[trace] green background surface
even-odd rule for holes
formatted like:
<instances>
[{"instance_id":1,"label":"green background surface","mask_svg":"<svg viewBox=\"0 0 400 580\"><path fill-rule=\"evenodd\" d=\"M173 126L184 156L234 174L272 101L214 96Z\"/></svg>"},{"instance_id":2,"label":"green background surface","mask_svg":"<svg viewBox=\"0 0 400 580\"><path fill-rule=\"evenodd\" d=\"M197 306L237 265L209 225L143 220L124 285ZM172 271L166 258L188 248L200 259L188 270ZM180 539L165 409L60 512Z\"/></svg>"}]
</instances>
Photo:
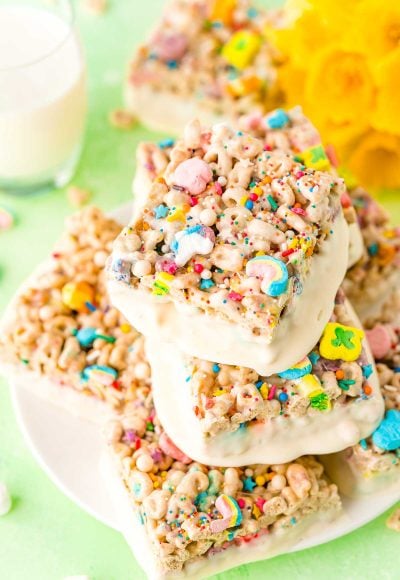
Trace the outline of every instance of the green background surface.
<instances>
[{"instance_id":1,"label":"green background surface","mask_svg":"<svg viewBox=\"0 0 400 580\"><path fill-rule=\"evenodd\" d=\"M13 510L0 520L0 580L61 580L67 575L88 574L92 580L134 580L144 578L122 537L85 513L62 494L40 469L30 454L17 427L6 384L0 381L0 480L7 483L13 498ZM86 145L74 183L93 191L92 201L104 209L110 209L130 199L135 147L140 140L159 137L140 128L125 133L109 126L107 118L109 111L121 105L121 86L127 61L133 50L157 17L164 0L111 0L107 15L96 18L78 10L78 19L86 51L89 74L89 92L90 104ZM400 536L385 527L386 514L356 532L323 546L234 570L218 576L221 580L276 578L280 580L313 579L336 580L391 579L400 578ZM12 230L0 233L0 307L1 311L19 284L46 255L62 230L64 217L73 211L62 190L23 199L0 194L0 204L6 204L15 210L18 222ZM400 207L395 192L381 197L392 213L394 222L400 221Z\"/></svg>"}]
</instances>

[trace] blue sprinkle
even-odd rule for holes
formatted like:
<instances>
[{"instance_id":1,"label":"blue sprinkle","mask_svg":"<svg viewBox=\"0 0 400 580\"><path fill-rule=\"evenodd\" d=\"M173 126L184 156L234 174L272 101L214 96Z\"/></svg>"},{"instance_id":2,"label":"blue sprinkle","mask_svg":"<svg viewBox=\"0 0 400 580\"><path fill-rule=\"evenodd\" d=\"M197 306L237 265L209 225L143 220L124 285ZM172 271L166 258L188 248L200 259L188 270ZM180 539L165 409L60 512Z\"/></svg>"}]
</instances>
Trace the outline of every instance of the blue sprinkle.
<instances>
[{"instance_id":1,"label":"blue sprinkle","mask_svg":"<svg viewBox=\"0 0 400 580\"><path fill-rule=\"evenodd\" d=\"M173 147L174 143L175 143L174 139L170 138L166 138L158 143L158 146L163 149Z\"/></svg>"},{"instance_id":2,"label":"blue sprinkle","mask_svg":"<svg viewBox=\"0 0 400 580\"><path fill-rule=\"evenodd\" d=\"M264 381L260 380L256 382L255 385L258 388L256 389L260 389L264 383L262 382Z\"/></svg>"},{"instance_id":3,"label":"blue sprinkle","mask_svg":"<svg viewBox=\"0 0 400 580\"><path fill-rule=\"evenodd\" d=\"M371 364L367 364L369 365L364 365L362 368L362 372L363 376L367 379L371 376L373 372L373 368Z\"/></svg>"},{"instance_id":4,"label":"blue sprinkle","mask_svg":"<svg viewBox=\"0 0 400 580\"><path fill-rule=\"evenodd\" d=\"M359 443L361 447L365 450L367 450L368 446L366 441L365 439L361 439Z\"/></svg>"},{"instance_id":5,"label":"blue sprinkle","mask_svg":"<svg viewBox=\"0 0 400 580\"><path fill-rule=\"evenodd\" d=\"M77 331L75 335L80 345L84 347L88 347L92 345L97 336L97 334L96 329L92 327L87 327L89 328L83 328Z\"/></svg>"},{"instance_id":6,"label":"blue sprinkle","mask_svg":"<svg viewBox=\"0 0 400 580\"><path fill-rule=\"evenodd\" d=\"M256 485L255 481L250 477L247 477L243 482L243 490L252 492L254 488Z\"/></svg>"},{"instance_id":7,"label":"blue sprinkle","mask_svg":"<svg viewBox=\"0 0 400 580\"><path fill-rule=\"evenodd\" d=\"M94 306L91 302L87 301L86 300L85 305L91 312L95 312L97 310L96 306ZM123 281L125 281L124 279Z\"/></svg>"},{"instance_id":8,"label":"blue sprinkle","mask_svg":"<svg viewBox=\"0 0 400 580\"><path fill-rule=\"evenodd\" d=\"M287 393L283 392L281 392L278 396L279 401L281 402L285 402L287 401L289 397L288 397Z\"/></svg>"},{"instance_id":9,"label":"blue sprinkle","mask_svg":"<svg viewBox=\"0 0 400 580\"><path fill-rule=\"evenodd\" d=\"M246 423L241 423L239 426L239 430L245 430L247 426Z\"/></svg>"},{"instance_id":10,"label":"blue sprinkle","mask_svg":"<svg viewBox=\"0 0 400 580\"><path fill-rule=\"evenodd\" d=\"M372 255L372 257L377 255L379 250L379 246L376 242L368 246L368 252L371 257Z\"/></svg>"},{"instance_id":11,"label":"blue sprinkle","mask_svg":"<svg viewBox=\"0 0 400 580\"><path fill-rule=\"evenodd\" d=\"M202 279L200 283L200 288L201 290L205 290L209 289L214 286L215 286L215 282L211 279Z\"/></svg>"},{"instance_id":12,"label":"blue sprinkle","mask_svg":"<svg viewBox=\"0 0 400 580\"><path fill-rule=\"evenodd\" d=\"M290 521L291 524L294 525L298 522L297 521L295 517L292 517Z\"/></svg>"},{"instance_id":13,"label":"blue sprinkle","mask_svg":"<svg viewBox=\"0 0 400 580\"><path fill-rule=\"evenodd\" d=\"M200 492L196 497L193 503L203 511L206 508L205 503L206 500L208 496L207 492L203 491L204 492Z\"/></svg>"},{"instance_id":14,"label":"blue sprinkle","mask_svg":"<svg viewBox=\"0 0 400 580\"><path fill-rule=\"evenodd\" d=\"M178 68L178 62L175 60L171 60L167 62L167 64L168 68L172 70Z\"/></svg>"},{"instance_id":15,"label":"blue sprinkle","mask_svg":"<svg viewBox=\"0 0 400 580\"><path fill-rule=\"evenodd\" d=\"M252 7L248 9L247 14L248 18L252 19L257 17L258 13L257 9L256 9L253 7Z\"/></svg>"},{"instance_id":16,"label":"blue sprinkle","mask_svg":"<svg viewBox=\"0 0 400 580\"><path fill-rule=\"evenodd\" d=\"M169 209L168 211L168 207L163 204L157 205L154 209L156 219L166 218L165 217L167 216Z\"/></svg>"},{"instance_id":17,"label":"blue sprinkle","mask_svg":"<svg viewBox=\"0 0 400 580\"><path fill-rule=\"evenodd\" d=\"M245 203L245 207L249 210L252 210L254 206L254 204L252 200L248 199Z\"/></svg>"},{"instance_id":18,"label":"blue sprinkle","mask_svg":"<svg viewBox=\"0 0 400 580\"><path fill-rule=\"evenodd\" d=\"M395 367L394 366L393 371L396 373L400 372L400 367Z\"/></svg>"},{"instance_id":19,"label":"blue sprinkle","mask_svg":"<svg viewBox=\"0 0 400 580\"><path fill-rule=\"evenodd\" d=\"M212 370L214 373L218 373L220 370L220 366L216 363L214 363L212 369Z\"/></svg>"},{"instance_id":20,"label":"blue sprinkle","mask_svg":"<svg viewBox=\"0 0 400 580\"><path fill-rule=\"evenodd\" d=\"M187 376L189 377L186 377L185 382L189 382L190 381L192 377L191 376Z\"/></svg>"}]
</instances>

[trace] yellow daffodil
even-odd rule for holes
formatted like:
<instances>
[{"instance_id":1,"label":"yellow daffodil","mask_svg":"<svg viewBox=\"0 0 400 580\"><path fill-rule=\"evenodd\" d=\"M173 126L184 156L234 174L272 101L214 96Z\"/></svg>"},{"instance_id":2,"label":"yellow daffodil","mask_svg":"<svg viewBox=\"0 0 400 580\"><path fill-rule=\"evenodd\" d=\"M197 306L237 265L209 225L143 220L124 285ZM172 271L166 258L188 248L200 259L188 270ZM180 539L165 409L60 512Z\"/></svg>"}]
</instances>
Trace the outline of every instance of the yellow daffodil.
<instances>
[{"instance_id":1,"label":"yellow daffodil","mask_svg":"<svg viewBox=\"0 0 400 580\"><path fill-rule=\"evenodd\" d=\"M376 131L370 131L364 138L360 140L359 144L353 151L349 158L349 168L358 178L361 184L367 186L376 187L393 188L400 187L400 138L390 134Z\"/></svg>"},{"instance_id":2,"label":"yellow daffodil","mask_svg":"<svg viewBox=\"0 0 400 580\"><path fill-rule=\"evenodd\" d=\"M318 59L310 64L310 69L306 82L305 94L307 102L315 108L317 117L322 116L329 121L340 124L359 119L368 118L374 102L374 89L373 80L366 60L359 54L337 48L329 47L320 54Z\"/></svg>"},{"instance_id":3,"label":"yellow daffodil","mask_svg":"<svg viewBox=\"0 0 400 580\"><path fill-rule=\"evenodd\" d=\"M347 31L352 38L357 50L361 51L371 60L377 59L389 54L400 46L400 4L399 0L385 0L383 3L376 0L361 0L358 4L354 19L355 31L351 30Z\"/></svg>"},{"instance_id":4,"label":"yellow daffodil","mask_svg":"<svg viewBox=\"0 0 400 580\"><path fill-rule=\"evenodd\" d=\"M376 109L372 117L372 122L374 127L379 130L386 131L400 135L400 47L383 59L380 65L377 69L377 91Z\"/></svg>"}]
</instances>

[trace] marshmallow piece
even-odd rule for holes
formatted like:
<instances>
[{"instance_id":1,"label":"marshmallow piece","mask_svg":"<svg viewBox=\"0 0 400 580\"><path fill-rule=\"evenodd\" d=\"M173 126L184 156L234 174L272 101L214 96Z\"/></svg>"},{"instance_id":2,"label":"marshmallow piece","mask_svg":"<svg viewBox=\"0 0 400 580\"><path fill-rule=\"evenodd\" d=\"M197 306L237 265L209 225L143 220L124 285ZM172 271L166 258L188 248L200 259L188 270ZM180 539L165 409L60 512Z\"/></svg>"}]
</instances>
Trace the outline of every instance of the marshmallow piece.
<instances>
[{"instance_id":1,"label":"marshmallow piece","mask_svg":"<svg viewBox=\"0 0 400 580\"><path fill-rule=\"evenodd\" d=\"M200 158L193 157L179 164L175 170L173 177L173 182L177 185L183 187L188 190L189 193L193 195L199 195L206 189L207 185L212 179L212 172L208 164Z\"/></svg>"},{"instance_id":2,"label":"marshmallow piece","mask_svg":"<svg viewBox=\"0 0 400 580\"><path fill-rule=\"evenodd\" d=\"M391 337L389 332L385 326L378 324L372 329L366 331L366 336L372 352L373 356L377 359L381 359L385 357L388 353L391 347Z\"/></svg>"}]
</instances>

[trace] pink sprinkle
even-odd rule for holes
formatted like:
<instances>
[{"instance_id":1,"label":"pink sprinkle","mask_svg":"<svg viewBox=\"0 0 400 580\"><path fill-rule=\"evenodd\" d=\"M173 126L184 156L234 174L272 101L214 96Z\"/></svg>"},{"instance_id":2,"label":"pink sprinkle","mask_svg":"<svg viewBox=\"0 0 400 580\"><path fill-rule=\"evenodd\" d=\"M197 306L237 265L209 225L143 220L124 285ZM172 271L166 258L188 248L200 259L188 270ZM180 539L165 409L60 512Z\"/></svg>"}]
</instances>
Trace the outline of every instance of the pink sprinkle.
<instances>
[{"instance_id":1,"label":"pink sprinkle","mask_svg":"<svg viewBox=\"0 0 400 580\"><path fill-rule=\"evenodd\" d=\"M194 197L190 197L190 198L189 202L191 207L193 207L197 205L198 203L198 199Z\"/></svg>"},{"instance_id":2,"label":"pink sprinkle","mask_svg":"<svg viewBox=\"0 0 400 580\"><path fill-rule=\"evenodd\" d=\"M228 298L233 301L237 302L241 302L243 300L243 296L236 292L232 291L228 294Z\"/></svg>"},{"instance_id":3,"label":"pink sprinkle","mask_svg":"<svg viewBox=\"0 0 400 580\"><path fill-rule=\"evenodd\" d=\"M238 504L241 509L243 509L244 508L246 504L243 498L239 498L237 501Z\"/></svg>"},{"instance_id":4,"label":"pink sprinkle","mask_svg":"<svg viewBox=\"0 0 400 580\"><path fill-rule=\"evenodd\" d=\"M220 195L222 195L223 192L221 184L220 184L217 180L214 184L215 189L217 194Z\"/></svg>"},{"instance_id":5,"label":"pink sprinkle","mask_svg":"<svg viewBox=\"0 0 400 580\"><path fill-rule=\"evenodd\" d=\"M272 400L274 397L276 393L277 387L276 385L273 385L270 390L268 394L268 400Z\"/></svg>"},{"instance_id":6,"label":"pink sprinkle","mask_svg":"<svg viewBox=\"0 0 400 580\"><path fill-rule=\"evenodd\" d=\"M296 179L300 179L301 177L305 175L306 174L302 171L298 171L295 175Z\"/></svg>"},{"instance_id":7,"label":"pink sprinkle","mask_svg":"<svg viewBox=\"0 0 400 580\"><path fill-rule=\"evenodd\" d=\"M194 266L194 271L199 274L201 274L204 269L204 266L202 264L198 263L197 262Z\"/></svg>"},{"instance_id":8,"label":"pink sprinkle","mask_svg":"<svg viewBox=\"0 0 400 580\"><path fill-rule=\"evenodd\" d=\"M325 149L326 154L331 164L336 168L339 166L339 161L336 150L332 144L328 144Z\"/></svg>"},{"instance_id":9,"label":"pink sprinkle","mask_svg":"<svg viewBox=\"0 0 400 580\"><path fill-rule=\"evenodd\" d=\"M348 193L346 192L342 194L340 199L342 207L344 208L348 208L351 207L352 203L351 199Z\"/></svg>"},{"instance_id":10,"label":"pink sprinkle","mask_svg":"<svg viewBox=\"0 0 400 580\"><path fill-rule=\"evenodd\" d=\"M306 215L306 211L302 208L294 207L291 211L296 214L304 216Z\"/></svg>"},{"instance_id":11,"label":"pink sprinkle","mask_svg":"<svg viewBox=\"0 0 400 580\"><path fill-rule=\"evenodd\" d=\"M266 500L264 498L260 497L258 497L255 502L255 503L260 510L262 511L263 509L263 507L266 502Z\"/></svg>"},{"instance_id":12,"label":"pink sprinkle","mask_svg":"<svg viewBox=\"0 0 400 580\"><path fill-rule=\"evenodd\" d=\"M161 270L168 273L172 275L175 275L178 269L177 265L174 261L170 260L165 260L161 262Z\"/></svg>"},{"instance_id":13,"label":"pink sprinkle","mask_svg":"<svg viewBox=\"0 0 400 580\"><path fill-rule=\"evenodd\" d=\"M254 193L251 193L249 197L251 201L255 202L256 201L258 200L258 195Z\"/></svg>"},{"instance_id":14,"label":"pink sprinkle","mask_svg":"<svg viewBox=\"0 0 400 580\"><path fill-rule=\"evenodd\" d=\"M264 151L271 151L272 149L270 145L266 144L265 144L263 148Z\"/></svg>"}]
</instances>

